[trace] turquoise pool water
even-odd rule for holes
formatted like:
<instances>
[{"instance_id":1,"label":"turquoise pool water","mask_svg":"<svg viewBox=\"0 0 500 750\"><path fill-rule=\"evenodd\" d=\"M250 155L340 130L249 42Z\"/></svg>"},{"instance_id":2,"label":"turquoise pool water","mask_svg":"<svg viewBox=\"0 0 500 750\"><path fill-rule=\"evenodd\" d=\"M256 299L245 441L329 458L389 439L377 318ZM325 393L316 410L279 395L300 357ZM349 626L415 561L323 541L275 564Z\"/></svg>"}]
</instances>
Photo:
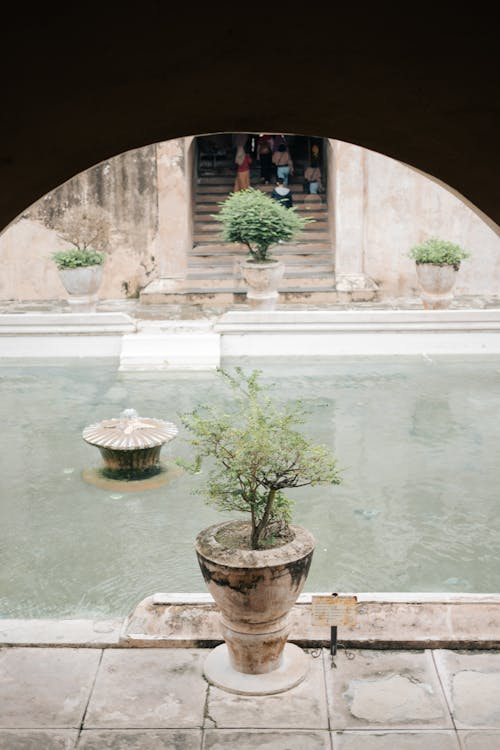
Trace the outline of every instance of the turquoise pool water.
<instances>
[{"instance_id":1,"label":"turquoise pool water","mask_svg":"<svg viewBox=\"0 0 500 750\"><path fill-rule=\"evenodd\" d=\"M332 447L343 469L344 482L341 486L308 488L289 492L295 503L295 521L309 528L318 542L306 588L310 591L500 592L499 514L500 504L500 356L449 358L358 358L298 363L246 360L243 367L263 369L263 382L275 385L276 398L302 398L311 413L303 431ZM201 401L228 397L215 373L119 373L115 360L21 361L1 364L0 589L0 617L83 617L127 614L142 598L154 592L205 592L194 554L193 540L200 529L223 518L191 491L203 482L203 476L183 473L159 489L135 493L111 491L90 485L82 479L81 470L101 465L100 453L80 438L84 426L119 414L125 407L135 408L141 415L177 422L180 435L161 452L166 462L192 454L177 415Z\"/></svg>"}]
</instances>

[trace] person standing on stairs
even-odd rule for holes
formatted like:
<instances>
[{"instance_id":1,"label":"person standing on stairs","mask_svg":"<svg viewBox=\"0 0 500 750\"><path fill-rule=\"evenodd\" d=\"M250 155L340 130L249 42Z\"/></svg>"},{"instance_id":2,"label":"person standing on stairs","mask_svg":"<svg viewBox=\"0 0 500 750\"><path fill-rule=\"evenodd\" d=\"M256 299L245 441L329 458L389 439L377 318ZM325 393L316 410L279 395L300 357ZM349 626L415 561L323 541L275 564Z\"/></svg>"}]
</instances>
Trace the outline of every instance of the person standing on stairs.
<instances>
[{"instance_id":1,"label":"person standing on stairs","mask_svg":"<svg viewBox=\"0 0 500 750\"><path fill-rule=\"evenodd\" d=\"M245 190L250 187L250 167L252 160L250 156L243 147L239 147L236 152L235 161L237 165L237 171L235 181L234 192Z\"/></svg>"},{"instance_id":2,"label":"person standing on stairs","mask_svg":"<svg viewBox=\"0 0 500 750\"><path fill-rule=\"evenodd\" d=\"M260 164L261 182L268 185L271 179L273 165L272 164L272 137L268 134L260 134L257 143L257 148L256 157Z\"/></svg>"},{"instance_id":3,"label":"person standing on stairs","mask_svg":"<svg viewBox=\"0 0 500 750\"><path fill-rule=\"evenodd\" d=\"M311 194L316 194L323 191L321 179L321 170L317 161L312 159L310 164L307 167L304 173L304 192Z\"/></svg>"},{"instance_id":4,"label":"person standing on stairs","mask_svg":"<svg viewBox=\"0 0 500 750\"><path fill-rule=\"evenodd\" d=\"M292 194L290 188L284 186L284 181L282 177L278 177L276 181L276 186L273 190L271 194L271 198L277 201L287 208L291 208L293 204Z\"/></svg>"},{"instance_id":5,"label":"person standing on stairs","mask_svg":"<svg viewBox=\"0 0 500 750\"><path fill-rule=\"evenodd\" d=\"M277 151L273 155L272 159L277 171L276 173L278 178L283 178L284 185L288 187L289 176L293 174L293 162L289 150L285 144L280 144Z\"/></svg>"}]
</instances>

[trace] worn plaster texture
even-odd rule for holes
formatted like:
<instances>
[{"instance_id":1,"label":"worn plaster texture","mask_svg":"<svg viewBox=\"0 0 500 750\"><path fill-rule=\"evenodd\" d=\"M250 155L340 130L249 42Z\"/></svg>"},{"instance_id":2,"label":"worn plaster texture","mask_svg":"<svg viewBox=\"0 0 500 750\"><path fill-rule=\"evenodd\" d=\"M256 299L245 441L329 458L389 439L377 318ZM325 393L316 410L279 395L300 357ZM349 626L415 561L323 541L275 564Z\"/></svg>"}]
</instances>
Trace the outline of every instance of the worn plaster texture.
<instances>
[{"instance_id":1,"label":"worn plaster texture","mask_svg":"<svg viewBox=\"0 0 500 750\"><path fill-rule=\"evenodd\" d=\"M364 149L364 170L361 184L364 192L363 231L363 247L364 271L380 285L381 296L419 294L414 261L406 256L411 246L433 235L454 242L471 251L471 258L461 264L455 290L456 294L485 294L498 289L500 282L500 239L494 230L473 211L461 197L449 190L446 186L414 169L376 152ZM353 160L357 160L357 146L351 146Z\"/></svg>"},{"instance_id":2,"label":"worn plaster texture","mask_svg":"<svg viewBox=\"0 0 500 750\"><path fill-rule=\"evenodd\" d=\"M110 214L113 227L99 297L107 300L133 296L153 282L144 297L153 303L155 292L181 288L187 272L188 252L192 248L194 153L193 137L185 137L159 143L118 155L76 176L35 203L0 235L0 254L3 263L0 284L0 299L31 300L68 299L50 255L66 246L52 226L65 207L86 202L104 207ZM331 215L331 236L337 279L344 283L365 286L368 279L378 283L380 297L409 296L418 299L418 287L414 262L406 255L412 245L434 235L457 242L472 252L471 259L463 263L457 279L456 294L493 294L500 286L500 237L460 196L430 177L391 158L346 142L329 140L328 197Z\"/></svg>"}]
</instances>

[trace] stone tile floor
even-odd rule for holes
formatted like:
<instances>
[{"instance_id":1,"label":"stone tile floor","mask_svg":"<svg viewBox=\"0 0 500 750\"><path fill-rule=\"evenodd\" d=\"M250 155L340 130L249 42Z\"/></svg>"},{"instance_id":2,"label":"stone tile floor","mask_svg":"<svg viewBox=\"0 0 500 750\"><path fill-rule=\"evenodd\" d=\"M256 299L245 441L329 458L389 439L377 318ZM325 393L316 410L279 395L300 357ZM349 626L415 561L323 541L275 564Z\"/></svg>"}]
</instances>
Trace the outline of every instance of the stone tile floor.
<instances>
[{"instance_id":1,"label":"stone tile floor","mask_svg":"<svg viewBox=\"0 0 500 750\"><path fill-rule=\"evenodd\" d=\"M203 677L203 662L209 651L202 649L146 648L35 648L15 647L0 649L0 750L269 750L487 750L500 749L500 651L414 651L355 650L337 653L334 668L325 649L314 659L311 653L309 674L301 684L286 693L264 697L238 696L208 685Z\"/></svg>"}]
</instances>

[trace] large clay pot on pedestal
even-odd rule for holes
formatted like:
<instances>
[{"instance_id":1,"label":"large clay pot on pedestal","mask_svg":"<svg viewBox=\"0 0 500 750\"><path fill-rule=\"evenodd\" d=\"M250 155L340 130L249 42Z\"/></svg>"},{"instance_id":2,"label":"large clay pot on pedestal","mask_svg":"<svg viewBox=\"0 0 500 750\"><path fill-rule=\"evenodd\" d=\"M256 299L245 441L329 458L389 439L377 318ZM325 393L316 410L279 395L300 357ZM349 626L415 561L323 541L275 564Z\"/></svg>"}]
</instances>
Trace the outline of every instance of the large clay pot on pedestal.
<instances>
[{"instance_id":1,"label":"large clay pot on pedestal","mask_svg":"<svg viewBox=\"0 0 500 750\"><path fill-rule=\"evenodd\" d=\"M417 277L421 290L421 298L425 309L435 309L448 308L454 296L453 291L456 281L458 270L454 265L441 265L430 263L416 263L416 269Z\"/></svg>"},{"instance_id":2,"label":"large clay pot on pedestal","mask_svg":"<svg viewBox=\"0 0 500 750\"><path fill-rule=\"evenodd\" d=\"M255 309L274 309L279 297L278 286L284 274L284 266L282 262L277 260L273 260L265 262L254 262L250 260L241 261L241 269L242 275L248 286L247 299L250 306Z\"/></svg>"},{"instance_id":3,"label":"large clay pot on pedestal","mask_svg":"<svg viewBox=\"0 0 500 750\"><path fill-rule=\"evenodd\" d=\"M208 589L219 608L223 635L226 643L213 650L205 662L205 675L211 683L231 692L254 694L267 694L281 692L294 686L303 680L308 670L308 658L300 648L287 642L290 626L288 615L302 590L308 574L315 543L311 533L298 526L290 526L294 539L280 547L258 550L231 549L218 539L231 527L245 522L228 522L214 525L201 532L196 539L196 548L199 564Z\"/></svg>"},{"instance_id":4,"label":"large clay pot on pedestal","mask_svg":"<svg viewBox=\"0 0 500 750\"><path fill-rule=\"evenodd\" d=\"M102 279L103 265L94 265L92 266L84 266L72 268L58 269L59 276L65 288L69 295L68 302L73 311L94 311L98 297L98 292Z\"/></svg>"}]
</instances>

